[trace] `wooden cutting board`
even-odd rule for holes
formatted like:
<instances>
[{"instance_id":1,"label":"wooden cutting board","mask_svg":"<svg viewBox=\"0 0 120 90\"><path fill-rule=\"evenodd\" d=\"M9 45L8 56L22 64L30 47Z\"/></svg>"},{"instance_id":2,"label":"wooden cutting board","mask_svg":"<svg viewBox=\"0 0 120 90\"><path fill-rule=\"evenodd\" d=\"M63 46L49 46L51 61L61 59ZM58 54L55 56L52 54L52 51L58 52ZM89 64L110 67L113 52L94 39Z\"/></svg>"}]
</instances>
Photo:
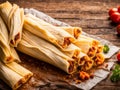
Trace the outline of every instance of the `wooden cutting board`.
<instances>
[{"instance_id":1,"label":"wooden cutting board","mask_svg":"<svg viewBox=\"0 0 120 90\"><path fill-rule=\"evenodd\" d=\"M22 7L27 8L31 8L31 7L41 11L51 16L52 17L64 22L65 22L73 26L79 26L83 28L83 31L87 32L87 33L95 35L110 41L111 42L117 46L120 46L120 38L116 33L116 25L112 23L111 24L111 20L109 20L108 11L110 8L116 7L120 5L120 1L118 0L93 0L26 0L8 0L17 4ZM34 74L34 75L30 80L30 81L20 88L18 89L21 90L39 90L37 89L44 90L79 90L76 87L69 85L66 79L71 77L69 75L57 68L53 66L35 59L19 52L20 57L22 61L21 65L32 71ZM109 75L108 78L104 80L98 84L92 89L95 90L102 90L100 89L107 90L120 90L120 82L116 83L112 83L109 78ZM9 88L1 79L0 82L0 89L5 90L10 90L10 86ZM0 0L1 3L7 0Z\"/></svg>"}]
</instances>

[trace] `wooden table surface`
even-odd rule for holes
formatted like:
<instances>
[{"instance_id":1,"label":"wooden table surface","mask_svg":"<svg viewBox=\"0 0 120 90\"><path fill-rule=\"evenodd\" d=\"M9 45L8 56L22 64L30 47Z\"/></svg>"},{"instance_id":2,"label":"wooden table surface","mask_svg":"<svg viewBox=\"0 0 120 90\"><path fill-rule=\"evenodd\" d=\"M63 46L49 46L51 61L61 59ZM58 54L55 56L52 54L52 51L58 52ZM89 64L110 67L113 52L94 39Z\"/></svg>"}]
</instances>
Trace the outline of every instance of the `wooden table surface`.
<instances>
[{"instance_id":1,"label":"wooden table surface","mask_svg":"<svg viewBox=\"0 0 120 90\"><path fill-rule=\"evenodd\" d=\"M120 5L120 0L9 0L10 2L15 3L24 8L34 8L43 12L49 15L54 18L67 23L73 26L79 26L83 28L83 31L87 32L87 33L95 35L110 41L111 42L117 46L120 46L120 38L118 35L117 37L116 29L116 25L110 22L112 21L110 20L109 19L108 11L110 7L111 8L116 7ZM93 88L93 90L120 90L120 82L116 83L112 83L108 76L108 78L102 81ZM2 87L2 81L0 81L0 87ZM0 0L0 3L5 1L7 0Z\"/></svg>"}]
</instances>

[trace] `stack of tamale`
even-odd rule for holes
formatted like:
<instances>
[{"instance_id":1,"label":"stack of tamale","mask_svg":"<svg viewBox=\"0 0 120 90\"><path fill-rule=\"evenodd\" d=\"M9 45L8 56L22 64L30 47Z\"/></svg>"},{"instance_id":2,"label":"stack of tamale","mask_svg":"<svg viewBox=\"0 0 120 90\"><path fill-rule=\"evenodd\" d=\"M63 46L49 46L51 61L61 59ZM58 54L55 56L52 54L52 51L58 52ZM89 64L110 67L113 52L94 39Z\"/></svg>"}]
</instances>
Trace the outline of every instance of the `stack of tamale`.
<instances>
[{"instance_id":1,"label":"stack of tamale","mask_svg":"<svg viewBox=\"0 0 120 90\"><path fill-rule=\"evenodd\" d=\"M1 37L0 42L0 78L4 80L8 85L14 89L18 88L21 85L27 81L32 75L32 73L15 62L16 61L20 61L16 51L15 52L14 46L18 50L26 54L43 61L53 65L68 73L68 74L72 74L75 72L82 72L86 73L94 67L96 67L102 64L103 64L104 60L105 60L104 56L102 52L103 50L103 46L98 40L82 35L82 29L79 27L58 27L48 23L30 14L24 15L24 10L15 4L13 4L13 5L8 2L6 2L0 5L0 33Z\"/></svg>"},{"instance_id":2,"label":"stack of tamale","mask_svg":"<svg viewBox=\"0 0 120 90\"><path fill-rule=\"evenodd\" d=\"M0 19L0 79L1 79L9 85L12 89L16 89L26 82L29 78L33 75L32 72L31 72L20 65L17 63L20 62L19 56L18 55L15 49L14 50L14 46L18 46L17 45L20 40L21 36L22 26L24 21L23 19L24 15L23 11L24 13L23 9L19 8L20 7L15 4L13 5L8 2L1 4L0 7L0 16L1 14Z\"/></svg>"}]
</instances>

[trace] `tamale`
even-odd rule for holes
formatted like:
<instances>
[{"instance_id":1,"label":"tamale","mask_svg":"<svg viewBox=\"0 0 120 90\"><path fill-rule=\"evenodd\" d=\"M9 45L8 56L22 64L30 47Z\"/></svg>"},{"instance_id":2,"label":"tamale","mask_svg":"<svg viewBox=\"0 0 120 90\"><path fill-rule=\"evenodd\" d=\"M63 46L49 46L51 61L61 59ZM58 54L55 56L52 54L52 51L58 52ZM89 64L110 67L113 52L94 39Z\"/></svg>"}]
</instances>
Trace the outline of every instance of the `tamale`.
<instances>
[{"instance_id":1,"label":"tamale","mask_svg":"<svg viewBox=\"0 0 120 90\"><path fill-rule=\"evenodd\" d=\"M63 70L68 73L72 73L76 70L75 61L71 58L64 54L58 49L53 46L55 45L49 45L48 42L47 44L45 40L41 39L39 39L39 43L37 43L38 41L37 42L33 41L34 37L32 40L27 37L25 35L23 31L23 35L22 40L18 45L17 49L22 52L31 56L38 59L51 64Z\"/></svg>"},{"instance_id":2,"label":"tamale","mask_svg":"<svg viewBox=\"0 0 120 90\"><path fill-rule=\"evenodd\" d=\"M23 83L24 82L25 84L24 77L18 74L9 68L1 62L0 63L0 79L1 79L6 83L14 90L20 87Z\"/></svg>"},{"instance_id":3,"label":"tamale","mask_svg":"<svg viewBox=\"0 0 120 90\"><path fill-rule=\"evenodd\" d=\"M88 37L84 35L81 35L82 31L82 29L78 27L59 27L57 28L62 28L76 38L76 39L73 43L80 48L81 48L81 50L85 53L86 53L91 57L93 57L97 51L98 44L101 43L99 41L92 38ZM100 51L100 48L99 49Z\"/></svg>"},{"instance_id":4,"label":"tamale","mask_svg":"<svg viewBox=\"0 0 120 90\"><path fill-rule=\"evenodd\" d=\"M33 73L23 67L15 62L11 62L11 63L5 65L7 66L14 71L23 77L24 77L25 80L24 81L28 80L33 74Z\"/></svg>"},{"instance_id":5,"label":"tamale","mask_svg":"<svg viewBox=\"0 0 120 90\"><path fill-rule=\"evenodd\" d=\"M77 39L82 33L82 28L78 27L59 27L57 28L62 28L63 29L69 33Z\"/></svg>"},{"instance_id":6,"label":"tamale","mask_svg":"<svg viewBox=\"0 0 120 90\"><path fill-rule=\"evenodd\" d=\"M61 48L65 48L68 47L69 43L70 45L72 41L73 42L75 39L74 37L64 30L60 28L57 28L57 27L46 22L30 14L27 14L25 17L24 28L34 34L48 41Z\"/></svg>"},{"instance_id":7,"label":"tamale","mask_svg":"<svg viewBox=\"0 0 120 90\"><path fill-rule=\"evenodd\" d=\"M87 40L91 41L92 45L94 46L98 46L100 43L101 42L96 39L92 38L88 36L82 35L80 35L79 38L87 39Z\"/></svg>"},{"instance_id":8,"label":"tamale","mask_svg":"<svg viewBox=\"0 0 120 90\"><path fill-rule=\"evenodd\" d=\"M22 32L22 28L24 20L24 13L23 9L18 8L14 13L12 16L14 17L11 17L10 22L11 20L10 25L11 23L10 34L9 38L10 36L9 41L11 45L11 46L16 47L17 47L17 45L21 39ZM12 27L12 25L13 25L13 26ZM19 27L19 28L18 29L18 27Z\"/></svg>"},{"instance_id":9,"label":"tamale","mask_svg":"<svg viewBox=\"0 0 120 90\"><path fill-rule=\"evenodd\" d=\"M92 60L89 60L85 61L85 62L83 66L81 66L81 70L83 71L87 71L91 69L93 67L94 61Z\"/></svg>"},{"instance_id":10,"label":"tamale","mask_svg":"<svg viewBox=\"0 0 120 90\"><path fill-rule=\"evenodd\" d=\"M1 39L0 43L1 41L0 46L1 46L0 49L1 53L0 51L1 55L0 53L1 60L4 60L5 63L12 62L13 60L13 59L18 61L19 63L20 61L20 60L15 50L13 50L15 49L9 46L8 37L8 32L6 26L1 17L0 15L0 23L1 21L0 25L0 29ZM7 60L8 58L8 62ZM5 58L6 58L6 59L5 60ZM10 60L9 61L9 59L10 59Z\"/></svg>"},{"instance_id":11,"label":"tamale","mask_svg":"<svg viewBox=\"0 0 120 90\"><path fill-rule=\"evenodd\" d=\"M0 15L0 59L3 60L4 63L8 63L13 61L13 57L11 53L10 48L8 41L8 32L6 26L1 17Z\"/></svg>"},{"instance_id":12,"label":"tamale","mask_svg":"<svg viewBox=\"0 0 120 90\"><path fill-rule=\"evenodd\" d=\"M23 30L23 36L28 38L39 45L41 45L42 47L49 48L50 50L52 50L52 51L59 51L60 50L61 51L68 56L75 59L76 58L77 59L81 51L81 49L73 44L70 44L67 48L64 49L61 49L54 46L53 44L49 43L49 42L45 41L39 37L26 30L25 29ZM49 48L50 46L51 48ZM59 49L59 50L58 49Z\"/></svg>"},{"instance_id":13,"label":"tamale","mask_svg":"<svg viewBox=\"0 0 120 90\"><path fill-rule=\"evenodd\" d=\"M97 41L96 40L86 39L86 38L79 37L78 39L75 40L74 44L80 48L81 48L82 51L88 55L89 57L93 57L96 54L97 51L97 48L98 48L98 43L96 43ZM96 45L95 44L96 43ZM89 37L88 38L89 38ZM95 42L95 43L94 43Z\"/></svg>"},{"instance_id":14,"label":"tamale","mask_svg":"<svg viewBox=\"0 0 120 90\"><path fill-rule=\"evenodd\" d=\"M22 52L33 57L48 63L53 65L61 69L70 74L71 73L73 73L75 71L74 60L73 61L70 57L68 61L66 58L64 58L59 56L55 54L50 51L43 48L36 47L36 45L31 45L27 42L23 40L18 44L18 45L17 49Z\"/></svg>"},{"instance_id":15,"label":"tamale","mask_svg":"<svg viewBox=\"0 0 120 90\"><path fill-rule=\"evenodd\" d=\"M105 60L104 54L102 53L98 53L91 59L94 60L94 66L98 66L103 64Z\"/></svg>"},{"instance_id":16,"label":"tamale","mask_svg":"<svg viewBox=\"0 0 120 90\"><path fill-rule=\"evenodd\" d=\"M0 5L0 13L3 19L7 26L10 33L9 38L9 42L11 46L16 47L19 42L21 39L22 28L24 20L24 13L23 9L20 9L19 6L18 7L15 3L12 7L12 4L8 2L6 2L1 4Z\"/></svg>"},{"instance_id":17,"label":"tamale","mask_svg":"<svg viewBox=\"0 0 120 90\"><path fill-rule=\"evenodd\" d=\"M82 52L81 52L79 56L78 65L79 66L80 66L84 65L86 61L90 60L90 57L86 54Z\"/></svg>"},{"instance_id":18,"label":"tamale","mask_svg":"<svg viewBox=\"0 0 120 90\"><path fill-rule=\"evenodd\" d=\"M8 23L8 19L10 12L12 8L12 4L11 4L7 1L4 3L0 4L0 14L4 20L6 24Z\"/></svg>"},{"instance_id":19,"label":"tamale","mask_svg":"<svg viewBox=\"0 0 120 90\"><path fill-rule=\"evenodd\" d=\"M79 57L80 52L81 54L81 49L75 45L74 44L70 44L67 48L63 49L61 49L61 51L70 57L74 58L74 59Z\"/></svg>"}]
</instances>

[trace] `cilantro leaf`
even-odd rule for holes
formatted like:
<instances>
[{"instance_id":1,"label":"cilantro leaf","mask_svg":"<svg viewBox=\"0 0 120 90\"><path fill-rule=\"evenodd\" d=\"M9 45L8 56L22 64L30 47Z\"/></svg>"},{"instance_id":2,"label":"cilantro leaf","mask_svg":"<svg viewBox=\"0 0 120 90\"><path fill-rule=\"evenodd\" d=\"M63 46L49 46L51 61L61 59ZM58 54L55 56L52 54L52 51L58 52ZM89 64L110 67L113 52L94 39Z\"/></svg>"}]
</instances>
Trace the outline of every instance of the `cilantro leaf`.
<instances>
[{"instance_id":1,"label":"cilantro leaf","mask_svg":"<svg viewBox=\"0 0 120 90\"><path fill-rule=\"evenodd\" d=\"M118 64L116 64L114 70L112 72L112 77L111 75L110 79L112 82L116 82L120 80L120 65Z\"/></svg>"}]
</instances>

